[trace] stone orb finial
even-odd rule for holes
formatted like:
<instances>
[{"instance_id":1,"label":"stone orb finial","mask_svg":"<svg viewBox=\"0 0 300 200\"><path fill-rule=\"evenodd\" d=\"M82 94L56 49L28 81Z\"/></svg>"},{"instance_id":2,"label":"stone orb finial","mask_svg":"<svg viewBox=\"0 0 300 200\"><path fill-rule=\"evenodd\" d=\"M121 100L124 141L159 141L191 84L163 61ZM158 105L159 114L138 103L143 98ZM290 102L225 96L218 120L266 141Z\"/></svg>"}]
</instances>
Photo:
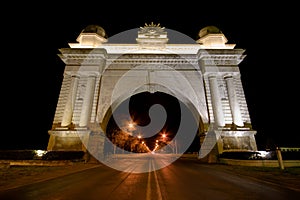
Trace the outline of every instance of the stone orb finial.
<instances>
[{"instance_id":1,"label":"stone orb finial","mask_svg":"<svg viewBox=\"0 0 300 200\"><path fill-rule=\"evenodd\" d=\"M78 44L82 47L95 47L99 46L104 43L108 41L107 36L105 31L101 26L91 24L93 25L89 25L81 31L80 35L77 37L76 41L80 43Z\"/></svg>"},{"instance_id":2,"label":"stone orb finial","mask_svg":"<svg viewBox=\"0 0 300 200\"><path fill-rule=\"evenodd\" d=\"M230 49L234 48L235 44L226 44L228 40L219 28L215 26L206 26L200 30L198 35L199 37L199 38L196 42L200 44L203 47L201 48L210 49Z\"/></svg>"},{"instance_id":3,"label":"stone orb finial","mask_svg":"<svg viewBox=\"0 0 300 200\"><path fill-rule=\"evenodd\" d=\"M209 34L222 34L222 32L218 27L214 26L207 26L203 28L199 31L199 37L201 38Z\"/></svg>"},{"instance_id":4,"label":"stone orb finial","mask_svg":"<svg viewBox=\"0 0 300 200\"><path fill-rule=\"evenodd\" d=\"M95 33L100 36L104 38L108 38L107 37L105 30L102 27L98 25L92 25L94 24L90 25L89 25L80 32L83 33Z\"/></svg>"}]
</instances>

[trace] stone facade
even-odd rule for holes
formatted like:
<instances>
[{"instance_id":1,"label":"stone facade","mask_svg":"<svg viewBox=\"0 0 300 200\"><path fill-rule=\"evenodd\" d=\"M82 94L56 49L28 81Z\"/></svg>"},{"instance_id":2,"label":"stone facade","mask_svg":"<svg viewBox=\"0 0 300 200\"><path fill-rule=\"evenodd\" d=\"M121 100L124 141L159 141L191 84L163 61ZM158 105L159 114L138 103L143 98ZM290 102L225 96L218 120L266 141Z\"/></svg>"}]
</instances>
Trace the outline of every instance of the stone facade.
<instances>
[{"instance_id":1,"label":"stone facade","mask_svg":"<svg viewBox=\"0 0 300 200\"><path fill-rule=\"evenodd\" d=\"M140 28L135 44L114 44L109 42L104 31L101 27L94 25L83 30L77 39L78 43L69 43L70 48L62 48L59 55L65 66L64 76L54 118L52 127L49 131L50 137L47 150L87 150L94 154L99 154L103 153L106 126L115 108L132 95L144 92L163 92L174 96L184 103L199 120L199 131L201 146L199 153L199 158L213 163L217 155L225 151L253 151L257 150L255 139L256 131L252 129L250 118L240 76L239 63L245 58L244 49L235 49L235 44L226 44L227 40L223 33L215 27L206 27L199 31L200 39L193 44L169 44L166 30L162 27L153 23Z\"/></svg>"}]
</instances>

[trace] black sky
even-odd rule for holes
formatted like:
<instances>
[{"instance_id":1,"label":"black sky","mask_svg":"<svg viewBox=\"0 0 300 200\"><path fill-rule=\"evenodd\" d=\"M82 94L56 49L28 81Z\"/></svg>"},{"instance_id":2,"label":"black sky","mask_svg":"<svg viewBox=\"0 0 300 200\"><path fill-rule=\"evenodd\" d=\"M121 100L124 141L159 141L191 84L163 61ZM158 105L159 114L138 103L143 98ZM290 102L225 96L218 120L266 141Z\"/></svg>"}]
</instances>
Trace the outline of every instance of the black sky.
<instances>
[{"instance_id":1,"label":"black sky","mask_svg":"<svg viewBox=\"0 0 300 200\"><path fill-rule=\"evenodd\" d=\"M2 18L1 38L2 56L2 114L2 135L0 143L0 149L46 149L48 140L48 131L51 127L63 75L64 65L57 55L59 48L68 47L68 42L75 42L82 29L91 24L97 24L103 27L109 37L126 30L138 28L146 23L159 23L164 27L178 31L196 39L200 29L209 25L215 25L224 33L230 43L236 44L236 48L246 49L247 56L240 65L241 77L253 127L257 132L258 145L263 147L267 144L272 144L280 146L300 146L300 138L298 128L298 86L297 69L299 65L296 54L299 44L296 28L299 24L296 17L295 6L288 3L268 4L261 5L261 3L240 1L233 3L226 1L215 1L211 3L206 3L198 1L165 2L143 1L135 3L125 2L120 3L116 2L105 3L100 1L83 1L79 3L71 2L52 1L46 2L42 1L38 3L21 3L14 5L8 5L6 14Z\"/></svg>"}]
</instances>

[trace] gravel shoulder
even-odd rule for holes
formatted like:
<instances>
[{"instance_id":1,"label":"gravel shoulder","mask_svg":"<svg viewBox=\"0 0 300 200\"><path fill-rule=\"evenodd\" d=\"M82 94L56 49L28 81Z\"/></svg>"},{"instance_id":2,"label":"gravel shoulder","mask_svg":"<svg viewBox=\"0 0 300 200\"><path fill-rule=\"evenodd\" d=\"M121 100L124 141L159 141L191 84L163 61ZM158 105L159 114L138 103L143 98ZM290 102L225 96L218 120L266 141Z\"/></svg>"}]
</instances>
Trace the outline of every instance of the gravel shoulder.
<instances>
[{"instance_id":1,"label":"gravel shoulder","mask_svg":"<svg viewBox=\"0 0 300 200\"><path fill-rule=\"evenodd\" d=\"M236 166L221 164L214 164L209 166L209 167L224 171L228 173L230 173L258 181L281 187L284 187L300 192L300 167L292 167L286 168L283 170L279 169L281 168L273 167L264 167L242 166Z\"/></svg>"},{"instance_id":2,"label":"gravel shoulder","mask_svg":"<svg viewBox=\"0 0 300 200\"><path fill-rule=\"evenodd\" d=\"M99 166L102 164L94 163L87 163L80 162L71 164L59 166L12 166L8 168L0 168L0 191L18 187L32 183L38 182L69 174Z\"/></svg>"}]
</instances>

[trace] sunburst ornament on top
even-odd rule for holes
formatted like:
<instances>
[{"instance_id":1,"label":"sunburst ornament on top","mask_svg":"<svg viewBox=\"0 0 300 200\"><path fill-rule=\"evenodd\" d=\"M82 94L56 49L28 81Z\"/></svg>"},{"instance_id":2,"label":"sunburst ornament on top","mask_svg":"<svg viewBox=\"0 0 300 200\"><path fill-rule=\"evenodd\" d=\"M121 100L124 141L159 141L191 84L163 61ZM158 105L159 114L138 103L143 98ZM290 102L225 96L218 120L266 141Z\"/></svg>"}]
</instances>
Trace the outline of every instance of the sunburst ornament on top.
<instances>
[{"instance_id":1,"label":"sunburst ornament on top","mask_svg":"<svg viewBox=\"0 0 300 200\"><path fill-rule=\"evenodd\" d=\"M165 28L160 26L160 23L156 24L155 25L152 21L150 24L145 23L144 27L140 27L140 33L143 34L158 35L162 35L166 34L165 30L164 30Z\"/></svg>"},{"instance_id":2,"label":"sunburst ornament on top","mask_svg":"<svg viewBox=\"0 0 300 200\"><path fill-rule=\"evenodd\" d=\"M145 23L144 27L160 27L160 28L164 29L164 27L161 27L159 22L158 24L154 24L152 21L151 24L149 24ZM142 27L141 26L141 28L142 28Z\"/></svg>"},{"instance_id":3,"label":"sunburst ornament on top","mask_svg":"<svg viewBox=\"0 0 300 200\"><path fill-rule=\"evenodd\" d=\"M167 34L167 32L163 26L162 28L158 22L158 24L154 24L152 21L150 24L145 23L144 27L140 27L140 29L138 32L138 36L136 39L137 43L139 44L140 48L145 49L163 49L168 41Z\"/></svg>"}]
</instances>

